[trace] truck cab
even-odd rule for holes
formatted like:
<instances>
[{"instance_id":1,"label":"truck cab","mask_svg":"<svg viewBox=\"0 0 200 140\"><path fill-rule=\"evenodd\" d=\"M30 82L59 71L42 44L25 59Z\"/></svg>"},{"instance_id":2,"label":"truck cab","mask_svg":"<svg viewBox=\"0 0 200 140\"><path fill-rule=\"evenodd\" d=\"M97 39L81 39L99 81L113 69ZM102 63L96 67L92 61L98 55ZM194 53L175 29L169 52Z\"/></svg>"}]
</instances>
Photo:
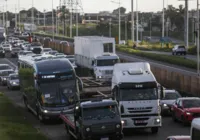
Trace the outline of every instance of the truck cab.
<instances>
[{"instance_id":1,"label":"truck cab","mask_svg":"<svg viewBox=\"0 0 200 140\"><path fill-rule=\"evenodd\" d=\"M113 72L113 68L116 63L119 63L119 58L116 54L106 53L105 53L101 56L95 56L93 61L92 62L94 74L95 79L98 81L111 81Z\"/></svg>"},{"instance_id":2,"label":"truck cab","mask_svg":"<svg viewBox=\"0 0 200 140\"><path fill-rule=\"evenodd\" d=\"M158 128L161 127L161 119L159 102L158 85L156 80L152 72L151 72L149 63L139 62L135 63L126 63L116 64L114 67L113 75L112 80L112 93L115 98L119 104L119 108L121 115L122 120L124 123L123 127L128 129L129 128L151 128L152 133L156 133L158 132Z\"/></svg>"},{"instance_id":3,"label":"truck cab","mask_svg":"<svg viewBox=\"0 0 200 140\"><path fill-rule=\"evenodd\" d=\"M65 124L66 129L69 135L79 140L85 140L96 139L105 140L103 139L110 140L120 140L123 138L122 127L121 119L117 104L117 102L110 99L106 99L102 100L94 100L81 102L77 103L75 109L74 107L74 112L69 113L61 114L61 117Z\"/></svg>"}]
</instances>

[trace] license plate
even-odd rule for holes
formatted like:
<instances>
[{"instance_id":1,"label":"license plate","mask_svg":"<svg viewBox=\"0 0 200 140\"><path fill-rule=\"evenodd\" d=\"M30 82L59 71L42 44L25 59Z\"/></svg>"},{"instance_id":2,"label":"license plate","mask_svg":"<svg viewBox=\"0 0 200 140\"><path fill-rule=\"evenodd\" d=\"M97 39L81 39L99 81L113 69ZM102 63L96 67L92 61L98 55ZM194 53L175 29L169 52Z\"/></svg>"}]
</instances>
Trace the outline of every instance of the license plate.
<instances>
[{"instance_id":1,"label":"license plate","mask_svg":"<svg viewBox=\"0 0 200 140\"><path fill-rule=\"evenodd\" d=\"M137 124L146 123L146 121L142 120L136 120L135 123Z\"/></svg>"},{"instance_id":2,"label":"license plate","mask_svg":"<svg viewBox=\"0 0 200 140\"><path fill-rule=\"evenodd\" d=\"M109 138L102 138L99 140L109 140Z\"/></svg>"}]
</instances>

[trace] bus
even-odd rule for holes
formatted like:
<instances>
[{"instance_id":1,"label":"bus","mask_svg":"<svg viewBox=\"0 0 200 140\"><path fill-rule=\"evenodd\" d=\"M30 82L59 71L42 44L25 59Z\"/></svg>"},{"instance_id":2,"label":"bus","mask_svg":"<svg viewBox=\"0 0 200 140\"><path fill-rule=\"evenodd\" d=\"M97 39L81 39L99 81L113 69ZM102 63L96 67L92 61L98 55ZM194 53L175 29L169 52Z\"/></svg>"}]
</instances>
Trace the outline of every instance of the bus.
<instances>
[{"instance_id":1,"label":"bus","mask_svg":"<svg viewBox=\"0 0 200 140\"><path fill-rule=\"evenodd\" d=\"M197 118L193 119L191 126L191 140L200 140L200 118Z\"/></svg>"},{"instance_id":2,"label":"bus","mask_svg":"<svg viewBox=\"0 0 200 140\"><path fill-rule=\"evenodd\" d=\"M19 72L20 86L22 90L24 103L28 110L31 110L38 118L42 122L50 119L54 119L59 118L60 112L66 112L73 108L75 103L78 99L78 94L81 89L79 85L81 79L77 77L74 69L69 60L60 58L53 58L53 56L32 55L33 56L23 56L19 58L18 63ZM28 78L25 73L25 78L22 73L27 70L32 72Z\"/></svg>"}]
</instances>

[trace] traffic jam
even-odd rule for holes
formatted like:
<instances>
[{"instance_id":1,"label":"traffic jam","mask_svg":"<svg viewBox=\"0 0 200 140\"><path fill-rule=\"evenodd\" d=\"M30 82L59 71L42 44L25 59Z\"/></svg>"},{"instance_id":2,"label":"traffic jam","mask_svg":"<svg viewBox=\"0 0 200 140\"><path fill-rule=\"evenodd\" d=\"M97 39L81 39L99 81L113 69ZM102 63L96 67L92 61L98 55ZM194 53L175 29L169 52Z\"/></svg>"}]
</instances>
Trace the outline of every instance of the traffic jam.
<instances>
[{"instance_id":1,"label":"traffic jam","mask_svg":"<svg viewBox=\"0 0 200 140\"><path fill-rule=\"evenodd\" d=\"M92 139L107 140L121 140L125 138L124 131L131 129L149 129L152 134L157 134L162 127L162 117L170 116L174 122L184 126L191 126L191 131L190 136L169 136L165 140L200 140L200 98L196 97L182 97L178 91L166 88L159 84L151 70L149 62L120 63L120 59L115 52L115 43L114 39L103 37L86 37L75 37L74 44L75 50L74 55L68 55L46 47L36 39L31 42L22 40L15 37L10 37L5 41L0 44L0 55L1 59L16 58L17 62L17 68L13 68L13 65L0 63L0 84L10 90L20 90L22 93L24 104L27 109L33 112L41 123L46 124L52 120L62 120L67 133L71 138L79 140L88 140ZM81 70L86 67L92 74L92 76L84 77L79 76L77 69ZM95 47L91 45L96 44Z\"/></svg>"}]
</instances>

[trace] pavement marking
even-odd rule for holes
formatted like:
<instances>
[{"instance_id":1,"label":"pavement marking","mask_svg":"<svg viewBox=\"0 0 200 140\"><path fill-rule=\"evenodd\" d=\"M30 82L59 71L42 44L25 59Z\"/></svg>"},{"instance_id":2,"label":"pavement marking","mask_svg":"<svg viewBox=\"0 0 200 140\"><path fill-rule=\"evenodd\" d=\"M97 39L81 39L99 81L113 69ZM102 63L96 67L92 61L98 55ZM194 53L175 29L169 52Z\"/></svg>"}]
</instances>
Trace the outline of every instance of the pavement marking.
<instances>
[{"instance_id":1,"label":"pavement marking","mask_svg":"<svg viewBox=\"0 0 200 140\"><path fill-rule=\"evenodd\" d=\"M17 65L12 62L6 58L3 59L8 62L10 64L15 68L18 68Z\"/></svg>"}]
</instances>

